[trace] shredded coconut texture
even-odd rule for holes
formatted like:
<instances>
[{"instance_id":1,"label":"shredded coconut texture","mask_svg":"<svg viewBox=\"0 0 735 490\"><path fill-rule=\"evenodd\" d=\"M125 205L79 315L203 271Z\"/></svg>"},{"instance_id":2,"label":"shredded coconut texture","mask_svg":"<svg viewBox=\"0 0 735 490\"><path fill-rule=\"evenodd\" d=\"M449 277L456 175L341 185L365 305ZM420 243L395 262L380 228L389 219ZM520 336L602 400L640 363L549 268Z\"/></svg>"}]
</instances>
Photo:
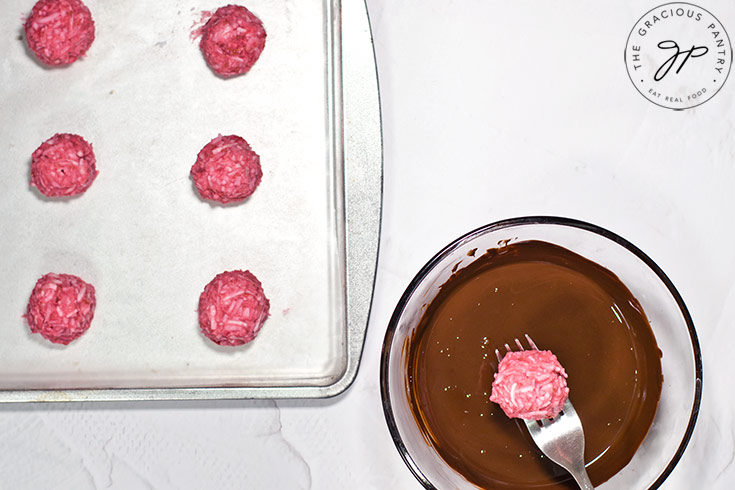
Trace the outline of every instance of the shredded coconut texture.
<instances>
[{"instance_id":1,"label":"shredded coconut texture","mask_svg":"<svg viewBox=\"0 0 735 490\"><path fill-rule=\"evenodd\" d=\"M95 26L89 9L79 0L39 0L34 6L24 25L25 35L30 48L41 62L51 66L71 64L86 53L95 39Z\"/></svg>"},{"instance_id":2,"label":"shredded coconut texture","mask_svg":"<svg viewBox=\"0 0 735 490\"><path fill-rule=\"evenodd\" d=\"M211 141L199 152L197 159L190 172L196 188L202 198L217 201L223 204L242 201L249 197L256 189L262 179L262 173L259 156L255 153L244 139L235 135L224 136L220 135Z\"/></svg>"},{"instance_id":3,"label":"shredded coconut texture","mask_svg":"<svg viewBox=\"0 0 735 490\"><path fill-rule=\"evenodd\" d=\"M216 10L203 27L196 34L201 34L200 48L208 65L217 74L226 78L243 74L249 71L260 56L265 46L266 32L260 19L245 7L233 5L227 5Z\"/></svg>"},{"instance_id":4,"label":"shredded coconut texture","mask_svg":"<svg viewBox=\"0 0 735 490\"><path fill-rule=\"evenodd\" d=\"M207 338L220 345L235 346L244 344L254 340L269 315L270 302L266 297L260 282L253 274L247 271L236 270L220 273L209 283L205 287L203 292L200 296L198 309L200 329Z\"/></svg>"},{"instance_id":5,"label":"shredded coconut texture","mask_svg":"<svg viewBox=\"0 0 735 490\"><path fill-rule=\"evenodd\" d=\"M66 345L78 338L89 329L93 318L96 305L95 288L75 275L49 273L40 278L37 282L30 297L25 316L32 333L38 333L46 339L54 343Z\"/></svg>"},{"instance_id":6,"label":"shredded coconut texture","mask_svg":"<svg viewBox=\"0 0 735 490\"><path fill-rule=\"evenodd\" d=\"M499 364L492 387L490 401L499 404L508 417L530 420L537 420L555 417L561 411L569 393L566 381L567 374L555 355L551 351L527 350L507 352Z\"/></svg>"},{"instance_id":7,"label":"shredded coconut texture","mask_svg":"<svg viewBox=\"0 0 735 490\"><path fill-rule=\"evenodd\" d=\"M96 166L96 159L91 145L78 135L70 134L56 134L33 152L31 167L31 185L37 187L42 194L50 197L71 196L83 193L91 186L98 173Z\"/></svg>"}]
</instances>

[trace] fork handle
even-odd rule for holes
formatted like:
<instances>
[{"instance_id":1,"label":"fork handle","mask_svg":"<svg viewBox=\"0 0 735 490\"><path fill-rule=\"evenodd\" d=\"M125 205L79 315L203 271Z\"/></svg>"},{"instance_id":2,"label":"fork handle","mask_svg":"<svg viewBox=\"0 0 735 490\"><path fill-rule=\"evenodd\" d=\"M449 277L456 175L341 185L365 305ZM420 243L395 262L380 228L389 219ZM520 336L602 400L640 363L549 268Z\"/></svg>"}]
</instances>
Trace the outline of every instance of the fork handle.
<instances>
[{"instance_id":1,"label":"fork handle","mask_svg":"<svg viewBox=\"0 0 735 490\"><path fill-rule=\"evenodd\" d=\"M576 481L582 490L594 490L594 486L593 486L583 465L581 468L575 468L572 470L570 470L570 473Z\"/></svg>"}]
</instances>

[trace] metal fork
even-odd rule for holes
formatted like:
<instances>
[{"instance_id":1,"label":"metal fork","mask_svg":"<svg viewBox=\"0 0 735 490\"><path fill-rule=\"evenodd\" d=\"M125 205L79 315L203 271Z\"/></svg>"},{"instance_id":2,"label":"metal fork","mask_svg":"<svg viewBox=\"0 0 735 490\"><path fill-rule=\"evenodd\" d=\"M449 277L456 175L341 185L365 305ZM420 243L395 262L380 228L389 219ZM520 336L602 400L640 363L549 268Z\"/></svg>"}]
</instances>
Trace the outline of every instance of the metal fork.
<instances>
[{"instance_id":1,"label":"metal fork","mask_svg":"<svg viewBox=\"0 0 735 490\"><path fill-rule=\"evenodd\" d=\"M565 469L570 473L582 490L595 490L587 474L584 462L584 437L582 424L570 400L567 397L561 413L552 419L534 420L524 420L530 434L537 447L550 459ZM529 336L524 335L533 350L538 350L537 346ZM520 350L525 350L520 341L515 339L516 344ZM497 348L495 352L499 362L503 360ZM511 352L510 346L505 344L506 351Z\"/></svg>"}]
</instances>

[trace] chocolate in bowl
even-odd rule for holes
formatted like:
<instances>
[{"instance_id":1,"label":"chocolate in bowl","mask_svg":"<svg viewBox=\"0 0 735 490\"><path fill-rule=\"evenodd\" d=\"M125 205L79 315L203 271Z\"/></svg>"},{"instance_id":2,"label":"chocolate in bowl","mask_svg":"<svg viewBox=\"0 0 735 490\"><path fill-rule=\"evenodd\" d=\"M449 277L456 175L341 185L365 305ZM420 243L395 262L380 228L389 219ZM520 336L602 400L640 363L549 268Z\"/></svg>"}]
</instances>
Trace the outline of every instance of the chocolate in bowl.
<instances>
[{"instance_id":1,"label":"chocolate in bowl","mask_svg":"<svg viewBox=\"0 0 735 490\"><path fill-rule=\"evenodd\" d=\"M662 385L660 353L644 312L637 300L612 272L564 248L542 241L523 241L491 249L451 276L428 306L413 337L408 340L409 399L414 417L444 460L478 486L541 486L548 489L577 488L569 475L543 455L526 436L526 428L506 416L488 398L497 362L493 349L528 334L542 347L555 353L569 375L570 396L585 428L585 459L592 484L601 485L630 461L649 429L657 407Z\"/></svg>"},{"instance_id":2,"label":"chocolate in bowl","mask_svg":"<svg viewBox=\"0 0 735 490\"><path fill-rule=\"evenodd\" d=\"M528 332L540 347L554 350L569 374L570 396L585 426L588 467L592 480L602 488L639 489L657 487L672 470L688 442L698 411L701 386L701 362L696 336L687 310L670 281L645 254L618 236L587 223L557 218L522 218L489 225L456 240L433 258L414 279L397 307L385 338L381 370L381 387L386 418L396 446L413 473L428 488L575 488L564 472L541 456L523 427L504 416L499 407L487 401L493 372L493 349Z\"/></svg>"}]
</instances>

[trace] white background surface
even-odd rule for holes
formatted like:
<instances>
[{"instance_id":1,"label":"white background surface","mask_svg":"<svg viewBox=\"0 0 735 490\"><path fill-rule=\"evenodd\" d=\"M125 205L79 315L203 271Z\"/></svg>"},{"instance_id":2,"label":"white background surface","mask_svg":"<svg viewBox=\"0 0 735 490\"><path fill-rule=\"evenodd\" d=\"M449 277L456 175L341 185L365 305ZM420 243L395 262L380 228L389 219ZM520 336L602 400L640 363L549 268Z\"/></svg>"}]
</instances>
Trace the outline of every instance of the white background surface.
<instances>
[{"instance_id":1,"label":"white background surface","mask_svg":"<svg viewBox=\"0 0 735 490\"><path fill-rule=\"evenodd\" d=\"M635 20L659 2L621 1L595 2L368 0L374 33L382 93L385 146L385 193L382 242L374 304L361 368L353 388L335 399L312 401L0 406L0 488L25 489L238 489L242 488L315 489L419 489L388 436L379 397L378 363L383 334L393 308L405 286L430 256L458 235L494 220L527 214L555 214L587 220L617 232L643 249L667 272L685 299L696 325L704 354L704 397L697 429L683 458L663 489L730 489L735 481L735 417L730 375L735 314L735 207L731 193L735 179L735 80L730 79L716 97L699 108L679 113L659 108L642 98L628 80L622 56L626 37ZM703 4L735 33L735 4L720 0Z\"/></svg>"}]
</instances>

